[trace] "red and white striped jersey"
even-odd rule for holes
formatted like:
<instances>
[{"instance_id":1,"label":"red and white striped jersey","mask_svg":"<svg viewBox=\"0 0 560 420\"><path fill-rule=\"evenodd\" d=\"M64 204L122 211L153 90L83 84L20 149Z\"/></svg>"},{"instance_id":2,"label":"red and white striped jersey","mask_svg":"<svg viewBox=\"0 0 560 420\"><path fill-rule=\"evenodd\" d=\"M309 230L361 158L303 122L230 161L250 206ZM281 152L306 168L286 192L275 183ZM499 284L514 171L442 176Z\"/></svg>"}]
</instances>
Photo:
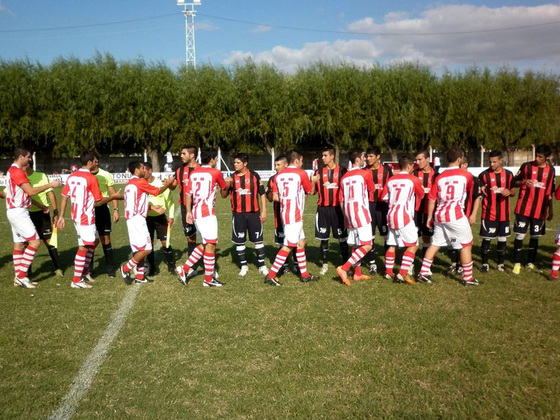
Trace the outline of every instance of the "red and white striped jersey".
<instances>
[{"instance_id":1,"label":"red and white striped jersey","mask_svg":"<svg viewBox=\"0 0 560 420\"><path fill-rule=\"evenodd\" d=\"M29 208L31 201L30 197L21 187L22 184L29 183L27 176L23 170L14 162L8 170L6 176L7 187L6 190L6 197L7 209L22 208Z\"/></svg>"},{"instance_id":2,"label":"red and white striped jersey","mask_svg":"<svg viewBox=\"0 0 560 420\"><path fill-rule=\"evenodd\" d=\"M434 216L434 220L439 223L445 223L458 220L466 216L463 209L466 197L472 193L474 186L472 174L463 169L455 168L446 170L439 175L433 185L428 197L431 200L437 200L437 205Z\"/></svg>"},{"instance_id":3,"label":"red and white striped jersey","mask_svg":"<svg viewBox=\"0 0 560 420\"><path fill-rule=\"evenodd\" d=\"M125 217L127 220L137 215L141 215L142 217L146 217L149 209L149 195L157 196L159 193L159 188L149 184L147 180L133 175L128 182L124 190L124 201Z\"/></svg>"},{"instance_id":4,"label":"red and white striped jersey","mask_svg":"<svg viewBox=\"0 0 560 420\"><path fill-rule=\"evenodd\" d=\"M185 193L192 196L192 213L194 219L215 215L216 186L219 186L222 190L227 186L220 170L203 165L190 172L190 181L187 185Z\"/></svg>"},{"instance_id":5,"label":"red and white striped jersey","mask_svg":"<svg viewBox=\"0 0 560 420\"><path fill-rule=\"evenodd\" d=\"M66 197L70 197L71 203L71 216L73 221L79 225L91 225L95 223L95 213L94 208L95 202L102 199L102 195L97 178L86 169L82 168L72 173L68 178L61 194Z\"/></svg>"},{"instance_id":6,"label":"red and white striped jersey","mask_svg":"<svg viewBox=\"0 0 560 420\"><path fill-rule=\"evenodd\" d=\"M302 169L289 165L286 169L276 175L275 182L272 187L272 191L278 194L280 202L281 216L284 225L296 223L302 221L303 217L305 202L305 193L309 194L313 188L312 184L306 172Z\"/></svg>"},{"instance_id":7,"label":"red and white striped jersey","mask_svg":"<svg viewBox=\"0 0 560 420\"><path fill-rule=\"evenodd\" d=\"M381 194L381 199L387 201L389 205L388 216L388 227L394 229L402 229L414 220L414 216L416 201L422 199L425 193L421 182L419 178L406 172L402 172L395 175L389 179Z\"/></svg>"},{"instance_id":8,"label":"red and white striped jersey","mask_svg":"<svg viewBox=\"0 0 560 420\"><path fill-rule=\"evenodd\" d=\"M375 190L375 186L371 170L352 167L342 178L340 182L339 199L343 206L343 210L347 227L353 228L357 228L369 225L371 222L371 217L369 209L369 193Z\"/></svg>"}]
</instances>

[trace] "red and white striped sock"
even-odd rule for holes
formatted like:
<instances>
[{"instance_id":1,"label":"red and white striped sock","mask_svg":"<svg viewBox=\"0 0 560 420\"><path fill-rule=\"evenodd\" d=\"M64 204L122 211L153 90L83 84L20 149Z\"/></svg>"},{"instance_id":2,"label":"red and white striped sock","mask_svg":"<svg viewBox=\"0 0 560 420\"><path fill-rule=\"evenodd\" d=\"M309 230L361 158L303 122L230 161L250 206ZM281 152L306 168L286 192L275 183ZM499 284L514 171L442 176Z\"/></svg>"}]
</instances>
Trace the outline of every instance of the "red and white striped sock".
<instances>
[{"instance_id":1,"label":"red and white striped sock","mask_svg":"<svg viewBox=\"0 0 560 420\"><path fill-rule=\"evenodd\" d=\"M463 280L466 281L472 281L473 279L473 261L470 261L472 262L466 264L462 264L463 270Z\"/></svg>"},{"instance_id":2,"label":"red and white striped sock","mask_svg":"<svg viewBox=\"0 0 560 420\"><path fill-rule=\"evenodd\" d=\"M433 259L430 259L424 258L422 262L422 268L421 266L420 274L425 275L430 275L431 273L430 269L433 262Z\"/></svg>"},{"instance_id":3,"label":"red and white striped sock","mask_svg":"<svg viewBox=\"0 0 560 420\"><path fill-rule=\"evenodd\" d=\"M560 268L560 252L556 252L553 254L552 267L552 271L551 276L554 278L558 278L558 276Z\"/></svg>"},{"instance_id":4,"label":"red and white striped sock","mask_svg":"<svg viewBox=\"0 0 560 420\"><path fill-rule=\"evenodd\" d=\"M73 282L76 283L80 282L82 278L84 271L87 253L87 251L85 250L78 249L74 262L74 273Z\"/></svg>"},{"instance_id":5,"label":"red and white striped sock","mask_svg":"<svg viewBox=\"0 0 560 420\"><path fill-rule=\"evenodd\" d=\"M210 253L204 252L203 256L204 268L205 272L204 275L204 281L207 283L211 282L212 280L215 264L215 255L214 253Z\"/></svg>"},{"instance_id":6,"label":"red and white striped sock","mask_svg":"<svg viewBox=\"0 0 560 420\"><path fill-rule=\"evenodd\" d=\"M199 245L192 251L189 257L183 266L183 270L187 273L203 256L203 249L202 245Z\"/></svg>"},{"instance_id":7,"label":"red and white striped sock","mask_svg":"<svg viewBox=\"0 0 560 420\"><path fill-rule=\"evenodd\" d=\"M387 251L385 255L385 265L386 269L385 270L386 274L388 274L392 276L394 275L394 270L393 272L395 262L396 260L396 253L391 251Z\"/></svg>"},{"instance_id":8,"label":"red and white striped sock","mask_svg":"<svg viewBox=\"0 0 560 420\"><path fill-rule=\"evenodd\" d=\"M26 276L25 275L22 271L22 263L24 251L22 250L15 250L14 248L13 253L14 271L17 278L23 278Z\"/></svg>"},{"instance_id":9,"label":"red and white striped sock","mask_svg":"<svg viewBox=\"0 0 560 420\"><path fill-rule=\"evenodd\" d=\"M301 277L305 278L309 277L309 273L307 271L307 265L306 260L305 249L303 248L297 248L296 253L296 257L301 276Z\"/></svg>"},{"instance_id":10,"label":"red and white striped sock","mask_svg":"<svg viewBox=\"0 0 560 420\"><path fill-rule=\"evenodd\" d=\"M407 274L410 267L413 263L414 262L415 254L411 252L407 251L405 251L402 258L401 266L399 272L400 275L403 276Z\"/></svg>"},{"instance_id":11,"label":"red and white striped sock","mask_svg":"<svg viewBox=\"0 0 560 420\"><path fill-rule=\"evenodd\" d=\"M269 272L268 277L272 279L274 279L280 269L285 263L291 251L285 251L284 249L280 249Z\"/></svg>"},{"instance_id":12,"label":"red and white striped sock","mask_svg":"<svg viewBox=\"0 0 560 420\"><path fill-rule=\"evenodd\" d=\"M137 267L138 263L134 258L131 258L127 263L124 268L123 270L126 272L129 272L136 267Z\"/></svg>"},{"instance_id":13,"label":"red and white striped sock","mask_svg":"<svg viewBox=\"0 0 560 420\"><path fill-rule=\"evenodd\" d=\"M351 255L349 259L342 265L342 270L347 271L354 265L360 262L365 255L366 253L363 246L361 247L354 247Z\"/></svg>"},{"instance_id":14,"label":"red and white striped sock","mask_svg":"<svg viewBox=\"0 0 560 420\"><path fill-rule=\"evenodd\" d=\"M27 246L25 250L21 259L21 273L25 277L27 274L28 269L32 262L36 253L37 249L30 246Z\"/></svg>"},{"instance_id":15,"label":"red and white striped sock","mask_svg":"<svg viewBox=\"0 0 560 420\"><path fill-rule=\"evenodd\" d=\"M95 249L94 247L88 246L86 255L85 259L85 263L83 273L85 275L89 273L92 262Z\"/></svg>"},{"instance_id":16,"label":"red and white striped sock","mask_svg":"<svg viewBox=\"0 0 560 420\"><path fill-rule=\"evenodd\" d=\"M136 267L136 279L139 280L143 280L145 275L145 266L144 261L140 262L139 262Z\"/></svg>"}]
</instances>

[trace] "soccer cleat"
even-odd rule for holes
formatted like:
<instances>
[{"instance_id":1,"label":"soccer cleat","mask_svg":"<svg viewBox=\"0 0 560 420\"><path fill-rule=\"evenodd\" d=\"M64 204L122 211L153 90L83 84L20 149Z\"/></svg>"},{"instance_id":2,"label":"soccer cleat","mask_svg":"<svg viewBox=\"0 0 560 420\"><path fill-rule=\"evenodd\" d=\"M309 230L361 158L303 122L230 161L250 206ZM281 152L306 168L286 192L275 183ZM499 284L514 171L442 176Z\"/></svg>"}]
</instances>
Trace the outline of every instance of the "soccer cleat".
<instances>
[{"instance_id":1,"label":"soccer cleat","mask_svg":"<svg viewBox=\"0 0 560 420\"><path fill-rule=\"evenodd\" d=\"M63 273L61 269L57 269L56 271L55 269L54 275L55 273L55 277L63 277Z\"/></svg>"},{"instance_id":2,"label":"soccer cleat","mask_svg":"<svg viewBox=\"0 0 560 420\"><path fill-rule=\"evenodd\" d=\"M190 268L186 275L187 279L189 279L197 275L198 273L198 271L196 269ZM181 268L183 267L181 266L180 266ZM177 267L176 270L178 269Z\"/></svg>"},{"instance_id":3,"label":"soccer cleat","mask_svg":"<svg viewBox=\"0 0 560 420\"><path fill-rule=\"evenodd\" d=\"M248 266L247 265L243 265L242 264L241 269L238 275L242 277L244 277L248 274L249 270Z\"/></svg>"},{"instance_id":4,"label":"soccer cleat","mask_svg":"<svg viewBox=\"0 0 560 420\"><path fill-rule=\"evenodd\" d=\"M89 273L82 275L82 280L86 282L87 283L92 283L96 281L91 277L91 275Z\"/></svg>"},{"instance_id":5,"label":"soccer cleat","mask_svg":"<svg viewBox=\"0 0 560 420\"><path fill-rule=\"evenodd\" d=\"M173 274L177 273L175 272L176 268L175 264L168 264L168 273Z\"/></svg>"},{"instance_id":6,"label":"soccer cleat","mask_svg":"<svg viewBox=\"0 0 560 420\"><path fill-rule=\"evenodd\" d=\"M292 264L291 271L292 273L298 276L300 275L300 270L298 266L294 264L293 266Z\"/></svg>"},{"instance_id":7,"label":"soccer cleat","mask_svg":"<svg viewBox=\"0 0 560 420\"><path fill-rule=\"evenodd\" d=\"M479 281L473 278L472 280L467 281L463 281L463 285L466 286L477 286L481 284Z\"/></svg>"},{"instance_id":8,"label":"soccer cleat","mask_svg":"<svg viewBox=\"0 0 560 420\"><path fill-rule=\"evenodd\" d=\"M512 270L512 273L517 275L520 274L521 268L521 264L516 262Z\"/></svg>"},{"instance_id":9,"label":"soccer cleat","mask_svg":"<svg viewBox=\"0 0 560 420\"><path fill-rule=\"evenodd\" d=\"M212 278L212 280L208 282L204 281L203 282L203 286L206 287L222 287L224 284L220 282L214 278Z\"/></svg>"},{"instance_id":10,"label":"soccer cleat","mask_svg":"<svg viewBox=\"0 0 560 420\"><path fill-rule=\"evenodd\" d=\"M483 273L488 273L490 269L489 264L482 264L481 269L480 267L480 272Z\"/></svg>"},{"instance_id":11,"label":"soccer cleat","mask_svg":"<svg viewBox=\"0 0 560 420\"><path fill-rule=\"evenodd\" d=\"M269 271L267 267L263 265L264 266L259 267L258 269L259 273L266 276L266 274L267 276Z\"/></svg>"},{"instance_id":12,"label":"soccer cleat","mask_svg":"<svg viewBox=\"0 0 560 420\"><path fill-rule=\"evenodd\" d=\"M188 282L189 276L185 274L183 267L184 266L177 266L176 269L176 273L181 284L186 285ZM190 274L190 269L189 272Z\"/></svg>"},{"instance_id":13,"label":"soccer cleat","mask_svg":"<svg viewBox=\"0 0 560 420\"><path fill-rule=\"evenodd\" d=\"M463 273L464 269L460 264L457 268L457 274L460 275Z\"/></svg>"},{"instance_id":14,"label":"soccer cleat","mask_svg":"<svg viewBox=\"0 0 560 420\"><path fill-rule=\"evenodd\" d=\"M89 284L83 279L81 281L77 282L72 282L71 284L71 288L84 289L88 289L93 287L93 286Z\"/></svg>"},{"instance_id":15,"label":"soccer cleat","mask_svg":"<svg viewBox=\"0 0 560 420\"><path fill-rule=\"evenodd\" d=\"M306 277L300 277L300 281L304 283L313 282L313 281L317 281L320 279L316 276L310 275Z\"/></svg>"},{"instance_id":16,"label":"soccer cleat","mask_svg":"<svg viewBox=\"0 0 560 420\"><path fill-rule=\"evenodd\" d=\"M145 283L153 281L146 277L145 277L141 279L136 278L134 281L134 283Z\"/></svg>"},{"instance_id":17,"label":"soccer cleat","mask_svg":"<svg viewBox=\"0 0 560 420\"><path fill-rule=\"evenodd\" d=\"M27 289L31 289L36 288L36 285L32 282L26 277L20 279L20 278L15 277L14 280L14 287L21 287Z\"/></svg>"},{"instance_id":18,"label":"soccer cleat","mask_svg":"<svg viewBox=\"0 0 560 420\"><path fill-rule=\"evenodd\" d=\"M421 282L428 283L432 283L432 279L431 275L425 275L421 273L420 272L417 276L417 280Z\"/></svg>"},{"instance_id":19,"label":"soccer cleat","mask_svg":"<svg viewBox=\"0 0 560 420\"><path fill-rule=\"evenodd\" d=\"M393 275L386 273L384 276L384 278L390 281L394 281L395 279L394 280L394 275Z\"/></svg>"},{"instance_id":20,"label":"soccer cleat","mask_svg":"<svg viewBox=\"0 0 560 420\"><path fill-rule=\"evenodd\" d=\"M126 284L131 284L132 282L131 276L129 271L125 271L124 268L124 266L121 266L120 269L121 275Z\"/></svg>"},{"instance_id":21,"label":"soccer cleat","mask_svg":"<svg viewBox=\"0 0 560 420\"><path fill-rule=\"evenodd\" d=\"M414 285L418 283L412 278L412 277L407 274L406 273L403 277L399 272L396 277L399 281L400 282L405 283L409 285Z\"/></svg>"},{"instance_id":22,"label":"soccer cleat","mask_svg":"<svg viewBox=\"0 0 560 420\"><path fill-rule=\"evenodd\" d=\"M354 274L352 279L354 280L352 281L363 281L371 279L371 277L367 275L363 274L359 275Z\"/></svg>"},{"instance_id":23,"label":"soccer cleat","mask_svg":"<svg viewBox=\"0 0 560 420\"><path fill-rule=\"evenodd\" d=\"M351 286L351 284L349 280L348 279L348 273L341 267L343 266L340 266L336 268L336 272L337 274L341 279L342 283L348 286Z\"/></svg>"},{"instance_id":24,"label":"soccer cleat","mask_svg":"<svg viewBox=\"0 0 560 420\"><path fill-rule=\"evenodd\" d=\"M526 266L527 269L533 272L538 274L542 273L542 270L538 269L533 263L528 263Z\"/></svg>"},{"instance_id":25,"label":"soccer cleat","mask_svg":"<svg viewBox=\"0 0 560 420\"><path fill-rule=\"evenodd\" d=\"M414 268L414 267L412 264L408 269L408 275L413 276L415 275Z\"/></svg>"},{"instance_id":26,"label":"soccer cleat","mask_svg":"<svg viewBox=\"0 0 560 420\"><path fill-rule=\"evenodd\" d=\"M213 272L213 279L217 279L216 280L219 278L219 274L216 269Z\"/></svg>"},{"instance_id":27,"label":"soccer cleat","mask_svg":"<svg viewBox=\"0 0 560 420\"><path fill-rule=\"evenodd\" d=\"M557 270L552 270L548 278L549 281L554 281L558 279L559 277L559 271Z\"/></svg>"},{"instance_id":28,"label":"soccer cleat","mask_svg":"<svg viewBox=\"0 0 560 420\"><path fill-rule=\"evenodd\" d=\"M107 274L109 278L115 278L115 269L112 267L107 267Z\"/></svg>"},{"instance_id":29,"label":"soccer cleat","mask_svg":"<svg viewBox=\"0 0 560 420\"><path fill-rule=\"evenodd\" d=\"M329 264L325 263L322 266L322 267L319 273L321 276L325 275L328 271L329 266L327 265Z\"/></svg>"},{"instance_id":30,"label":"soccer cleat","mask_svg":"<svg viewBox=\"0 0 560 420\"><path fill-rule=\"evenodd\" d=\"M497 271L501 272L505 272L505 268L504 264L498 264L497 267Z\"/></svg>"},{"instance_id":31,"label":"soccer cleat","mask_svg":"<svg viewBox=\"0 0 560 420\"><path fill-rule=\"evenodd\" d=\"M369 271L369 272L371 275L375 275L377 272L377 266L374 262L374 264L370 264Z\"/></svg>"},{"instance_id":32,"label":"soccer cleat","mask_svg":"<svg viewBox=\"0 0 560 420\"><path fill-rule=\"evenodd\" d=\"M275 279L269 278L267 274L264 279L264 283L271 286L282 286L282 284Z\"/></svg>"}]
</instances>

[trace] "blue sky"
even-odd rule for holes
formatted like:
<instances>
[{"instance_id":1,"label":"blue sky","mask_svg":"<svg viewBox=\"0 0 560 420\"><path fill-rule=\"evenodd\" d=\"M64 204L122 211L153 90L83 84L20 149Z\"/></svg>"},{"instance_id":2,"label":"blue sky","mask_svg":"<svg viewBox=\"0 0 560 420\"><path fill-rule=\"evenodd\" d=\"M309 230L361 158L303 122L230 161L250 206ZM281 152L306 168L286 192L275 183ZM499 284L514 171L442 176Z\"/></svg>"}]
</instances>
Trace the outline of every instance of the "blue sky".
<instances>
[{"instance_id":1,"label":"blue sky","mask_svg":"<svg viewBox=\"0 0 560 420\"><path fill-rule=\"evenodd\" d=\"M463 69L470 66L493 67L507 65L521 69L560 73L560 2L531 0L441 1L407 0L381 1L363 0L325 1L287 0L280 2L249 0L230 1L204 0L197 9L196 32L197 62L218 65L232 65L249 57L258 62L267 61L288 72L319 60L332 62L342 60L366 66L411 61L427 65L437 71ZM6 60L26 58L46 64L58 57L91 58L95 52L109 53L119 60L143 59L147 61L161 61L175 69L185 61L185 33L184 18L175 0L99 0L88 2L80 0L0 0L0 58Z\"/></svg>"}]
</instances>

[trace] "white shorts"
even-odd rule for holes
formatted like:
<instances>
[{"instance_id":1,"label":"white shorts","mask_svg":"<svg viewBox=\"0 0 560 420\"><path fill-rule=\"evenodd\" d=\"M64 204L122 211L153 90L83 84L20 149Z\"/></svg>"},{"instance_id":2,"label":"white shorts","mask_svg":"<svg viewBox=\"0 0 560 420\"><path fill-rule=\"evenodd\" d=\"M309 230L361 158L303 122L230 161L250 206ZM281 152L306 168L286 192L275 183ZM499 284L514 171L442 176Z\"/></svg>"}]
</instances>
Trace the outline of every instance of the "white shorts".
<instances>
[{"instance_id":1,"label":"white shorts","mask_svg":"<svg viewBox=\"0 0 560 420\"><path fill-rule=\"evenodd\" d=\"M440 247L448 246L454 249L460 249L473 244L473 237L471 227L466 216L456 221L445 223L434 223L434 234L432 240L432 245Z\"/></svg>"},{"instance_id":2,"label":"white shorts","mask_svg":"<svg viewBox=\"0 0 560 420\"><path fill-rule=\"evenodd\" d=\"M99 238L96 226L95 224L89 225L81 225L74 222L75 229L77 233L78 241L78 245L83 247L86 246L94 246L97 239Z\"/></svg>"},{"instance_id":3,"label":"white shorts","mask_svg":"<svg viewBox=\"0 0 560 420\"><path fill-rule=\"evenodd\" d=\"M356 228L348 228L348 243L355 246L372 245L373 235L372 229L370 224L367 225L362 227Z\"/></svg>"},{"instance_id":4,"label":"white shorts","mask_svg":"<svg viewBox=\"0 0 560 420\"><path fill-rule=\"evenodd\" d=\"M291 247L297 247L299 241L306 238L303 229L303 221L295 223L284 225L284 241L283 245Z\"/></svg>"},{"instance_id":5,"label":"white shorts","mask_svg":"<svg viewBox=\"0 0 560 420\"><path fill-rule=\"evenodd\" d=\"M39 239L39 237L35 227L30 217L28 209L24 208L17 208L13 209L7 209L7 217L10 223L12 231L13 241L15 243L21 243Z\"/></svg>"},{"instance_id":6,"label":"white shorts","mask_svg":"<svg viewBox=\"0 0 560 420\"><path fill-rule=\"evenodd\" d=\"M558 246L560 246L560 227L559 225L555 239L555 244Z\"/></svg>"},{"instance_id":7,"label":"white shorts","mask_svg":"<svg viewBox=\"0 0 560 420\"><path fill-rule=\"evenodd\" d=\"M211 243L216 244L218 240L218 227L217 218L215 215L211 215L193 220L197 231L200 235L202 244Z\"/></svg>"},{"instance_id":8,"label":"white shorts","mask_svg":"<svg viewBox=\"0 0 560 420\"><path fill-rule=\"evenodd\" d=\"M152 250L152 246L151 239L148 229L145 217L140 215L136 215L131 218L127 220L127 226L130 245L133 252L134 253L141 251L147 251Z\"/></svg>"},{"instance_id":9,"label":"white shorts","mask_svg":"<svg viewBox=\"0 0 560 420\"><path fill-rule=\"evenodd\" d=\"M404 227L399 229L395 229L389 228L386 243L389 246L395 246L401 248L414 246L418 246L418 230L413 220Z\"/></svg>"}]
</instances>

